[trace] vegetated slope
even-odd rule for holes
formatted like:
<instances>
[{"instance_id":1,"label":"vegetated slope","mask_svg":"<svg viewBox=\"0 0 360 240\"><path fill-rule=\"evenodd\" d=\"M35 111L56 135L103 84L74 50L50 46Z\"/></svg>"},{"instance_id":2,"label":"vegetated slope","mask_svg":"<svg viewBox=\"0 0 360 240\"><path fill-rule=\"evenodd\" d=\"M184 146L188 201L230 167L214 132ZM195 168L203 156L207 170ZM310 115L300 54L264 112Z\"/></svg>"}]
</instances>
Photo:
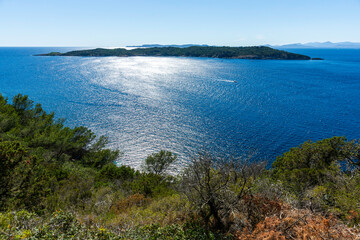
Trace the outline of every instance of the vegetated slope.
<instances>
[{"instance_id":1,"label":"vegetated slope","mask_svg":"<svg viewBox=\"0 0 360 240\"><path fill-rule=\"evenodd\" d=\"M141 56L165 56L188 57L226 58L233 59L267 59L290 60L308 60L311 58L304 55L292 53L263 46L245 47L211 47L193 46L185 48L169 47L139 48L128 50L123 48L109 49L100 48L88 50L82 50L72 51L65 53L54 52L46 54L39 54L39 56L74 56L95 57L116 56L120 57Z\"/></svg>"},{"instance_id":2,"label":"vegetated slope","mask_svg":"<svg viewBox=\"0 0 360 240\"><path fill-rule=\"evenodd\" d=\"M309 141L288 151L277 158L272 169L266 169L264 163L236 157L229 159L206 153L197 154L177 176L168 175L167 170L176 160L176 156L167 151L161 151L148 156L140 172L127 166L117 166L113 163L119 156L118 151L106 149L106 137L96 138L93 132L84 127L71 128L64 126L63 121L54 119L54 113L47 114L39 104L34 104L28 97L18 94L11 103L0 95L0 239L195 239L343 239L358 239L360 219L360 141L349 141L344 137L335 137L314 142Z\"/></svg>"}]
</instances>

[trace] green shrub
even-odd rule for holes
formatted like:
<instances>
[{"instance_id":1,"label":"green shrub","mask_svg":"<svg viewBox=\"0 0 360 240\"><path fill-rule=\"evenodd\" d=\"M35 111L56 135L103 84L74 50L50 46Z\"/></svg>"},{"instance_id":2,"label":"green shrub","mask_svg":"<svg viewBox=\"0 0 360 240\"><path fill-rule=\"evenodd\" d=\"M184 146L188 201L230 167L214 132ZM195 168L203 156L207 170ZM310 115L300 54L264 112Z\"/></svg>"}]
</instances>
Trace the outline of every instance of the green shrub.
<instances>
[{"instance_id":1,"label":"green shrub","mask_svg":"<svg viewBox=\"0 0 360 240\"><path fill-rule=\"evenodd\" d=\"M151 154L145 159L145 163L144 168L146 172L155 174L160 175L165 173L172 163L173 163L177 160L177 156L175 155L171 152L163 150L159 151L161 152Z\"/></svg>"},{"instance_id":2,"label":"green shrub","mask_svg":"<svg viewBox=\"0 0 360 240\"><path fill-rule=\"evenodd\" d=\"M271 172L272 179L280 183L288 194L294 194L298 201L299 207L307 207L315 211L320 211L327 214L332 213L352 225L358 224L360 221L359 195L360 197L360 172L356 165L356 160L358 144L354 141L348 141L343 137L334 137L314 142L308 141L296 148L293 148L288 152L277 158L273 165Z\"/></svg>"},{"instance_id":3,"label":"green shrub","mask_svg":"<svg viewBox=\"0 0 360 240\"><path fill-rule=\"evenodd\" d=\"M172 187L173 183L174 183L175 179L170 176L166 177L164 177L160 175L152 173L141 173L131 184L131 188L133 192L143 194L146 196L155 197L162 197L170 195L174 193L175 193L175 191Z\"/></svg>"},{"instance_id":4,"label":"green shrub","mask_svg":"<svg viewBox=\"0 0 360 240\"><path fill-rule=\"evenodd\" d=\"M306 142L295 148L291 148L289 151L278 157L277 157L272 166L273 168L272 176L274 180L279 180L285 183L287 188L288 188L299 196L304 194L307 189L323 183L329 180L329 176L334 176L340 172L338 161L345 160L346 156L345 157L344 147L347 143L345 137L333 137L333 138L321 140L314 143L310 141Z\"/></svg>"}]
</instances>

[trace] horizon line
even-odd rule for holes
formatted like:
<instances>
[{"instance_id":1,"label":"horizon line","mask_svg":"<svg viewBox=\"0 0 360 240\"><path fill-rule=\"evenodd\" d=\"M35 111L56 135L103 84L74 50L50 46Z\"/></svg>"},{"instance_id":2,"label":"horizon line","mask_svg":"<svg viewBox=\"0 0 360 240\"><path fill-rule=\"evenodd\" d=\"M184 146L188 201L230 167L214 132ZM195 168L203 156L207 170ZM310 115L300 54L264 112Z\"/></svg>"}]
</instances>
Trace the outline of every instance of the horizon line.
<instances>
[{"instance_id":1,"label":"horizon line","mask_svg":"<svg viewBox=\"0 0 360 240\"><path fill-rule=\"evenodd\" d=\"M245 45L212 45L204 43L200 44L185 43L183 44L171 44L173 43L166 44L154 43L132 44L126 44L126 46L75 46L65 45L61 46L51 45L1 45L0 47L3 48L12 47L25 48L34 47L45 48L49 47L54 48L67 48L65 47L74 48L125 48L129 46L133 46L154 45L164 46L171 45L176 45L180 46L185 45L200 45L198 46L204 45L216 47L241 47L262 46L275 46L275 47L279 46L294 45L299 44L303 45L310 44L323 44L327 43L336 44L347 43L356 44L360 44L360 42L343 41L339 42L323 41L325 42L302 42L304 43L298 42L282 44L261 44L249 45L251 44Z\"/></svg>"}]
</instances>

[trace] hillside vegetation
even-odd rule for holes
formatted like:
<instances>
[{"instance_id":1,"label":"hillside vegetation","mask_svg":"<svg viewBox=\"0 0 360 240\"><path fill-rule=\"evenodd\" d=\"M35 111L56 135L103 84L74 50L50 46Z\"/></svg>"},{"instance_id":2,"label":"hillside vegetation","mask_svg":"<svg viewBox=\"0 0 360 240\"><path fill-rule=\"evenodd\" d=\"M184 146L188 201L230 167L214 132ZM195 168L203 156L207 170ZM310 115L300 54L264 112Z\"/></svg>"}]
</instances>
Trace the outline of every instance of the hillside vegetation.
<instances>
[{"instance_id":1,"label":"hillside vegetation","mask_svg":"<svg viewBox=\"0 0 360 240\"><path fill-rule=\"evenodd\" d=\"M196 154L178 175L170 175L167 170L171 166L176 166L177 157L169 151L160 151L145 158L141 171L125 166L117 166L113 163L119 156L119 152L105 148L108 140L104 137L98 137L86 127L67 128L63 121L55 119L53 113L46 113L39 104L35 105L28 97L19 94L10 101L0 95L0 239L359 239L360 209L360 142L342 137L335 137L315 142L307 142L284 153L275 160L271 169L265 169L266 163L234 157L230 159L206 153Z\"/></svg>"},{"instance_id":2,"label":"hillside vegetation","mask_svg":"<svg viewBox=\"0 0 360 240\"><path fill-rule=\"evenodd\" d=\"M122 48L110 49L96 48L98 49L72 51L65 53L54 52L46 54L39 54L39 56L73 56L96 57L116 56L120 57L141 56L165 56L188 57L226 58L239 59L269 59L292 60L308 60L311 58L304 55L292 53L263 46L257 47L221 47L199 46L193 46L185 48L171 47L138 48L130 50Z\"/></svg>"}]
</instances>

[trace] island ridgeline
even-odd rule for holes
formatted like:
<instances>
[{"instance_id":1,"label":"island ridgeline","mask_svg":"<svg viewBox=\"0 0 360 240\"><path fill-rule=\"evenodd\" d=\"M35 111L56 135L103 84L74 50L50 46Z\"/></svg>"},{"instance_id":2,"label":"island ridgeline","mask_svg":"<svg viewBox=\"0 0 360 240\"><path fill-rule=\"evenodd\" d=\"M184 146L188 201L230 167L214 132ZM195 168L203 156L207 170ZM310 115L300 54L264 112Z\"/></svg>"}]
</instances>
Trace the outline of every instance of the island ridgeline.
<instances>
[{"instance_id":1,"label":"island ridgeline","mask_svg":"<svg viewBox=\"0 0 360 240\"><path fill-rule=\"evenodd\" d=\"M288 51L279 50L264 46L240 47L226 47L204 46L192 46L184 48L174 47L163 47L137 48L129 50L122 48L111 49L99 48L87 50L79 50L67 52L65 53L53 52L45 54L39 54L36 56L72 56L95 57L100 57L115 56L120 57L143 56L150 56L195 57L215 58L236 59L261 59L284 60L311 60L309 56L287 52Z\"/></svg>"}]
</instances>

